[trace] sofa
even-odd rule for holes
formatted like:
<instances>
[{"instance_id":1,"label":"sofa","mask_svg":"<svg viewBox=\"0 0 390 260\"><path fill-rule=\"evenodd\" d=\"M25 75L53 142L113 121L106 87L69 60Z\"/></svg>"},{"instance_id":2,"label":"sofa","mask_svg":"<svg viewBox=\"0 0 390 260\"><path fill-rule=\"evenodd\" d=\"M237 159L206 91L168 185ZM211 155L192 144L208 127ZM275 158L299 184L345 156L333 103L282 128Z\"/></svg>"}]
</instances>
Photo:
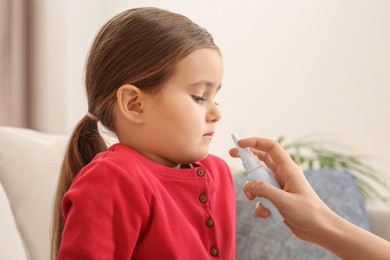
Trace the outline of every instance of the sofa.
<instances>
[{"instance_id":1,"label":"sofa","mask_svg":"<svg viewBox=\"0 0 390 260\"><path fill-rule=\"evenodd\" d=\"M27 259L40 260L49 259L49 233L52 202L61 161L66 146L67 136L48 134L28 129L2 126L0 130L0 260L7 259L17 260ZM293 236L284 224L274 225L268 220L264 220L254 217L253 212L254 203L247 201L241 190L242 185L246 177L238 174L234 175L237 209L237 259L338 259L323 249L300 240ZM366 207L352 175L345 171L332 169L321 169L305 172L307 178L321 198L335 211L352 222L390 241L390 228L388 222L390 218L390 209L385 207Z\"/></svg>"}]
</instances>

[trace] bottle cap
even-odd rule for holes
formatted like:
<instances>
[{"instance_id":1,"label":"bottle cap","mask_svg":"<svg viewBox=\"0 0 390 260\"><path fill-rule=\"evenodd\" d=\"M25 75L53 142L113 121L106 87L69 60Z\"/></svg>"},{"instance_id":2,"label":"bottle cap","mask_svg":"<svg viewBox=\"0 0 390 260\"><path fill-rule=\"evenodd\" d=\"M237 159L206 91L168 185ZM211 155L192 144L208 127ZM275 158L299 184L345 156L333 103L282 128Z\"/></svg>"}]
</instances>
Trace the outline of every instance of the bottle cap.
<instances>
[{"instance_id":1,"label":"bottle cap","mask_svg":"<svg viewBox=\"0 0 390 260\"><path fill-rule=\"evenodd\" d=\"M239 152L239 155L242 161L243 166L245 169L247 173L248 173L259 167L263 166L262 165L261 161L256 157L248 147L244 148L241 148L237 143L239 139L238 135L234 133L231 136Z\"/></svg>"}]
</instances>

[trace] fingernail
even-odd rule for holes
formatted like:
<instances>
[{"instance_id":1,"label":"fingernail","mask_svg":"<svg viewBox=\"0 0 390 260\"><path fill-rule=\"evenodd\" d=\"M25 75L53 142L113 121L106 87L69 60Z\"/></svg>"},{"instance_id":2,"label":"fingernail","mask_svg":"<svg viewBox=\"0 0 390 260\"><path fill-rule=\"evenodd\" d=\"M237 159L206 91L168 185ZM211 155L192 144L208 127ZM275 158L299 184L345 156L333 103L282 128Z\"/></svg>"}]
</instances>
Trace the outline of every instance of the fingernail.
<instances>
[{"instance_id":1,"label":"fingernail","mask_svg":"<svg viewBox=\"0 0 390 260\"><path fill-rule=\"evenodd\" d=\"M261 210L260 215L262 216L260 217L267 218L268 218L270 214L269 213L267 210Z\"/></svg>"}]
</instances>

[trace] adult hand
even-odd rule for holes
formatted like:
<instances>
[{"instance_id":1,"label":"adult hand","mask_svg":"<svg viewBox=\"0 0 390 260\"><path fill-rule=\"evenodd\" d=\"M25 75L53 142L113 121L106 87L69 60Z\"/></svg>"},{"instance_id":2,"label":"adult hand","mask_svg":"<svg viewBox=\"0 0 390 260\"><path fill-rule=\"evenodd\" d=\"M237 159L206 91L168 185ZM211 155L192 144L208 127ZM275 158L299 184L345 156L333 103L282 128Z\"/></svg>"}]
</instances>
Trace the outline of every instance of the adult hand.
<instances>
[{"instance_id":1,"label":"adult hand","mask_svg":"<svg viewBox=\"0 0 390 260\"><path fill-rule=\"evenodd\" d=\"M314 191L306 179L301 169L290 157L278 142L268 139L255 137L238 140L238 145L243 148L250 147L253 153L259 157L272 172L281 187L281 190L268 183L259 181L247 181L242 188L248 199L252 200L256 197L265 197L272 201L285 219L285 223L297 237L307 241L311 241L317 226L323 217L330 214L334 214L321 200ZM269 216L270 212L260 204L256 205L255 214L259 217L265 218ZM233 147L230 151L230 155L234 157L238 157L238 149Z\"/></svg>"},{"instance_id":2,"label":"adult hand","mask_svg":"<svg viewBox=\"0 0 390 260\"><path fill-rule=\"evenodd\" d=\"M237 141L240 147L250 147L254 154L258 156L274 174L282 189L279 189L270 184L258 181L249 181L245 183L243 189L247 197L252 200L257 196L267 198L273 202L285 219L285 223L297 237L310 242L315 243L332 252L342 259L389 259L390 253L390 243L382 238L371 233L349 222L336 214L327 207L316 194L307 181L301 169L293 161L280 144L273 140L262 138L253 137L244 139ZM265 217L269 216L269 211L258 204L255 210L257 216L261 217ZM238 151L235 147L230 150L231 156L238 157Z\"/></svg>"}]
</instances>

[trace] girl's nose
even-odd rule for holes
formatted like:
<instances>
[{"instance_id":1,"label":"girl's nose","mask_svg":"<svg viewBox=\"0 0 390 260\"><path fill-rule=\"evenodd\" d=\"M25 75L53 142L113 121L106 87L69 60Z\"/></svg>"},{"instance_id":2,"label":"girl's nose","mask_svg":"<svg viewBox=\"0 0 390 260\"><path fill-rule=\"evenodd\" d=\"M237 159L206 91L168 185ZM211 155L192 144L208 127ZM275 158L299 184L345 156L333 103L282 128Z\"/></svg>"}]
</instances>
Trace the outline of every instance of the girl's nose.
<instances>
[{"instance_id":1,"label":"girl's nose","mask_svg":"<svg viewBox=\"0 0 390 260\"><path fill-rule=\"evenodd\" d=\"M207 122L211 122L215 123L219 121L221 119L222 115L216 104L213 103L211 106L210 111L208 113L206 118Z\"/></svg>"}]
</instances>

